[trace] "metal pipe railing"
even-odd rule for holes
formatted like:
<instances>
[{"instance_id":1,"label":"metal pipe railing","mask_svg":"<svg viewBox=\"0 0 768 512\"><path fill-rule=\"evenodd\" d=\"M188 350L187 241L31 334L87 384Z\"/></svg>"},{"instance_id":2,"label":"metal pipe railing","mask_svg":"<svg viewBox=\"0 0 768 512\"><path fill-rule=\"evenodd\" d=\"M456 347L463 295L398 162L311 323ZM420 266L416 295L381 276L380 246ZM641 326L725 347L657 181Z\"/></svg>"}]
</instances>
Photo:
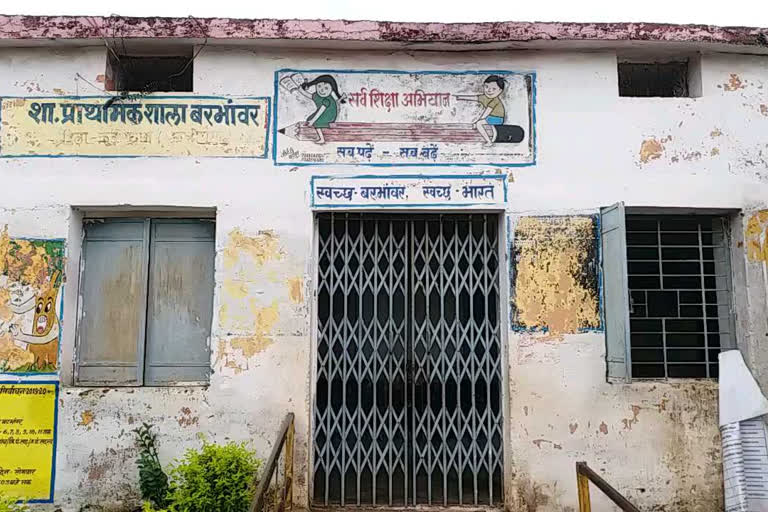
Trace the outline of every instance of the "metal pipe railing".
<instances>
[{"instance_id":1,"label":"metal pipe railing","mask_svg":"<svg viewBox=\"0 0 768 512\"><path fill-rule=\"evenodd\" d=\"M589 467L586 462L577 462L576 467L579 508L580 512L591 512L589 484L590 481L608 497L611 501L625 512L640 512L638 508L630 502L622 495Z\"/></svg>"},{"instance_id":2,"label":"metal pipe railing","mask_svg":"<svg viewBox=\"0 0 768 512\"><path fill-rule=\"evenodd\" d=\"M281 425L278 438L261 475L255 475L260 480L248 512L264 512L269 509L264 505L274 505L275 512L283 512L292 509L293 483L293 458L295 429L293 413L288 413ZM284 460L282 485L279 480L278 461L282 452ZM275 477L275 485L272 486L273 477ZM268 497L271 503L267 503Z\"/></svg>"}]
</instances>

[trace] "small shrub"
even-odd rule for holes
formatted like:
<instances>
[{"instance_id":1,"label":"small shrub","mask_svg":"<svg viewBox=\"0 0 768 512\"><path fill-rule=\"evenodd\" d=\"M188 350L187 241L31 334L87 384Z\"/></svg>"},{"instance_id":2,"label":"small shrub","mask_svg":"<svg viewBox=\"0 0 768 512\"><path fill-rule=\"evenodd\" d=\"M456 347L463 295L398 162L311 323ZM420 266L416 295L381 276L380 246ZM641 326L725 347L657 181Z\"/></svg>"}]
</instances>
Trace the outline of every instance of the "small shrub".
<instances>
[{"instance_id":1,"label":"small shrub","mask_svg":"<svg viewBox=\"0 0 768 512\"><path fill-rule=\"evenodd\" d=\"M143 422L142 426L134 430L136 434L139 448L139 457L137 463L139 470L139 481L142 498L154 506L160 508L165 506L169 487L168 482L168 477L162 468L157 452L156 440L157 436L151 431L152 425Z\"/></svg>"},{"instance_id":2,"label":"small shrub","mask_svg":"<svg viewBox=\"0 0 768 512\"><path fill-rule=\"evenodd\" d=\"M18 498L7 496L0 492L0 512L29 512L29 507L23 503L17 503Z\"/></svg>"},{"instance_id":3,"label":"small shrub","mask_svg":"<svg viewBox=\"0 0 768 512\"><path fill-rule=\"evenodd\" d=\"M151 502L147 501L144 501L142 505L141 512L169 512L165 509L156 509Z\"/></svg>"},{"instance_id":4,"label":"small shrub","mask_svg":"<svg viewBox=\"0 0 768 512\"><path fill-rule=\"evenodd\" d=\"M246 512L255 491L251 484L255 474L259 470L261 462L252 451L246 448L245 443L231 443L224 445L210 444L205 441L200 451L188 450L185 455L170 471L171 479L170 491L168 495L168 509L173 512Z\"/></svg>"}]
</instances>

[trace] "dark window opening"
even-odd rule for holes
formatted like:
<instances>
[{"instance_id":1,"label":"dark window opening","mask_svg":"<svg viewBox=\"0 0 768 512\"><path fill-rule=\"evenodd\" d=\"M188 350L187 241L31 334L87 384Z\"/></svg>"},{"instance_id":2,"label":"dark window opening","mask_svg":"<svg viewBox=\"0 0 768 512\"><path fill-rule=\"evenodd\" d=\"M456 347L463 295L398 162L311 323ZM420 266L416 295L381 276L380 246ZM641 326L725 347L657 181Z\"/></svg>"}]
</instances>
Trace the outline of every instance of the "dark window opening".
<instances>
[{"instance_id":1,"label":"dark window opening","mask_svg":"<svg viewBox=\"0 0 768 512\"><path fill-rule=\"evenodd\" d=\"M630 306L630 343L633 378L718 378L718 355L722 347L730 346L733 338L730 302L730 270L725 218L710 216L626 215L627 263Z\"/></svg>"},{"instance_id":2,"label":"dark window opening","mask_svg":"<svg viewBox=\"0 0 768 512\"><path fill-rule=\"evenodd\" d=\"M620 62L618 65L619 95L623 97L691 97L689 74L689 61L678 61L676 62L660 62L640 63Z\"/></svg>"},{"instance_id":3,"label":"dark window opening","mask_svg":"<svg viewBox=\"0 0 768 512\"><path fill-rule=\"evenodd\" d=\"M119 54L109 51L108 55L106 89L114 91L147 92L193 92L193 59L192 54L171 56L140 56Z\"/></svg>"}]
</instances>

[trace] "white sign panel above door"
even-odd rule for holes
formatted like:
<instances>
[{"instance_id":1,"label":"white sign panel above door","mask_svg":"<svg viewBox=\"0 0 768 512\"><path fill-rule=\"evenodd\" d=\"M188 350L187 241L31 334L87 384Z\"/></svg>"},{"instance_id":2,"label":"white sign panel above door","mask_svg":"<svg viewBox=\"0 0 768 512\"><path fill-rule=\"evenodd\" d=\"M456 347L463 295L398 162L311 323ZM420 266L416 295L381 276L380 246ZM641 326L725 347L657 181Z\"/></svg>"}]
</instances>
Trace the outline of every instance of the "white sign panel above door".
<instances>
[{"instance_id":1,"label":"white sign panel above door","mask_svg":"<svg viewBox=\"0 0 768 512\"><path fill-rule=\"evenodd\" d=\"M335 177L331 176L313 176L311 180L311 207L316 208L360 208L393 207L497 207L504 204L507 198L507 176L503 174L490 174L488 175L454 175L446 176L412 175L381 176L375 175Z\"/></svg>"}]
</instances>

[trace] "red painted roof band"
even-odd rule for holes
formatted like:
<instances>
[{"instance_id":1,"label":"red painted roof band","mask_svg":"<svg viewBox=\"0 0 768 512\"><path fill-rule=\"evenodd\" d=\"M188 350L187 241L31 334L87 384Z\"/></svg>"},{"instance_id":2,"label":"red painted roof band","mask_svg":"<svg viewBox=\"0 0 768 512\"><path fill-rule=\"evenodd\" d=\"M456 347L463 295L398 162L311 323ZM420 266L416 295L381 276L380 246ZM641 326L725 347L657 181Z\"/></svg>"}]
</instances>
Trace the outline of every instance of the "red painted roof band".
<instances>
[{"instance_id":1,"label":"red painted roof band","mask_svg":"<svg viewBox=\"0 0 768 512\"><path fill-rule=\"evenodd\" d=\"M246 39L265 40L272 39L334 41L486 43L543 41L550 40L579 41L644 41L710 43L768 47L768 29L762 28L644 23L556 23L552 22L424 23L361 21L195 18L59 16L0 16L0 40L61 39L97 39L105 37L140 38L177 38Z\"/></svg>"}]
</instances>

